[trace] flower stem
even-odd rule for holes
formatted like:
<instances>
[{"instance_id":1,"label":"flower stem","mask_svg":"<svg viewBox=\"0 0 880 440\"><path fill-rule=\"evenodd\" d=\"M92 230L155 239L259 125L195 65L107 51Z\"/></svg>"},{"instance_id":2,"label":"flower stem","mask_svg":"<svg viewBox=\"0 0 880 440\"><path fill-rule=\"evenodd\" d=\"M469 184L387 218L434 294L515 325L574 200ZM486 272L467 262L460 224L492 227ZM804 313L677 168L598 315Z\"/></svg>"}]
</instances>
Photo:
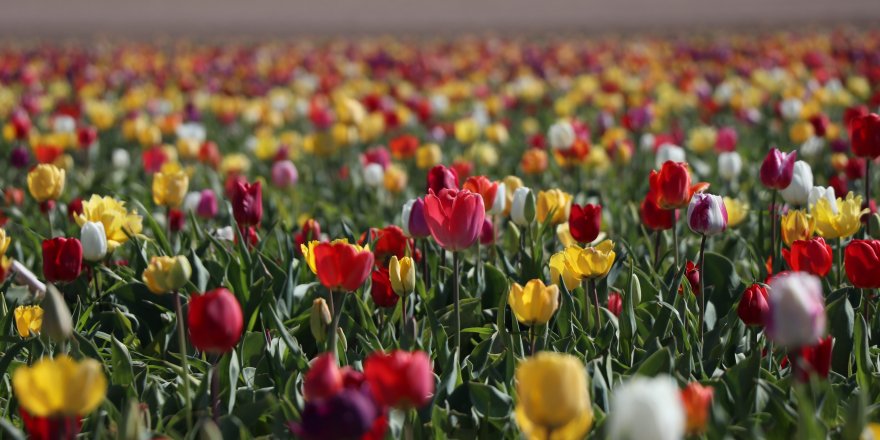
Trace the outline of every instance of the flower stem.
<instances>
[{"instance_id":1,"label":"flower stem","mask_svg":"<svg viewBox=\"0 0 880 440\"><path fill-rule=\"evenodd\" d=\"M870 209L870 186L870 182L871 158L866 158L866 164L864 180L864 201L867 207ZM865 239L870 238L871 232L871 223L870 219L864 224L866 225L865 234Z\"/></svg>"},{"instance_id":2,"label":"flower stem","mask_svg":"<svg viewBox=\"0 0 880 440\"><path fill-rule=\"evenodd\" d=\"M339 315L335 309L334 293L331 288L329 291L329 306L332 318L331 321L328 339L327 351L331 352L338 360L337 353L337 331L339 320Z\"/></svg>"},{"instance_id":3,"label":"flower stem","mask_svg":"<svg viewBox=\"0 0 880 440\"><path fill-rule=\"evenodd\" d=\"M428 261L428 238L421 239L422 253L422 276L426 291L430 289L430 277Z\"/></svg>"},{"instance_id":4,"label":"flower stem","mask_svg":"<svg viewBox=\"0 0 880 440\"><path fill-rule=\"evenodd\" d=\"M699 334L700 338L701 350L702 350L704 327L705 311L705 289L704 289L706 282L704 278L704 260L705 246L707 237L706 235L702 235L699 253L699 284L700 308Z\"/></svg>"},{"instance_id":5,"label":"flower stem","mask_svg":"<svg viewBox=\"0 0 880 440\"><path fill-rule=\"evenodd\" d=\"M595 305L595 309L597 328L601 330L601 313L596 284L596 280L594 278L590 278L589 283L590 290L592 294Z\"/></svg>"},{"instance_id":6,"label":"flower stem","mask_svg":"<svg viewBox=\"0 0 880 440\"><path fill-rule=\"evenodd\" d=\"M172 294L174 299L177 318L178 342L181 359L182 377L184 388L184 398L186 419L188 431L192 431L193 426L192 421L192 408L190 387L188 365L186 339L183 316L183 311L179 293L175 290Z\"/></svg>"},{"instance_id":7,"label":"flower stem","mask_svg":"<svg viewBox=\"0 0 880 440\"><path fill-rule=\"evenodd\" d=\"M460 311L460 297L459 274L460 269L459 266L459 252L453 252L453 291L455 330L455 350L456 358L460 360L461 342L461 337L460 332L461 328Z\"/></svg>"},{"instance_id":8,"label":"flower stem","mask_svg":"<svg viewBox=\"0 0 880 440\"><path fill-rule=\"evenodd\" d=\"M672 218L672 230L673 238L674 256L674 260L676 271L677 271L679 264L679 245L678 240L676 216L677 210L672 210L671 214Z\"/></svg>"},{"instance_id":9,"label":"flower stem","mask_svg":"<svg viewBox=\"0 0 880 440\"><path fill-rule=\"evenodd\" d=\"M777 261L777 244L778 238L779 222L777 219L777 210L776 208L778 192L773 190L771 202L769 207L771 223L771 248L769 254L772 259L772 264L771 268L775 268Z\"/></svg>"},{"instance_id":10,"label":"flower stem","mask_svg":"<svg viewBox=\"0 0 880 440\"><path fill-rule=\"evenodd\" d=\"M584 280L582 287L584 292L582 308L582 324L584 332L590 328L589 318L590 308L590 302L591 302L589 294L590 284L590 280Z\"/></svg>"},{"instance_id":11,"label":"flower stem","mask_svg":"<svg viewBox=\"0 0 880 440\"><path fill-rule=\"evenodd\" d=\"M211 386L212 408L212 417L214 422L218 423L220 412L220 396L219 373L219 368L218 366L221 356L217 355L214 359L211 370ZM229 392L234 392L231 388Z\"/></svg>"},{"instance_id":12,"label":"flower stem","mask_svg":"<svg viewBox=\"0 0 880 440\"><path fill-rule=\"evenodd\" d=\"M659 270L658 266L660 257L660 248L662 236L662 231L658 229L655 233L654 250L654 264L655 270Z\"/></svg>"}]
</instances>

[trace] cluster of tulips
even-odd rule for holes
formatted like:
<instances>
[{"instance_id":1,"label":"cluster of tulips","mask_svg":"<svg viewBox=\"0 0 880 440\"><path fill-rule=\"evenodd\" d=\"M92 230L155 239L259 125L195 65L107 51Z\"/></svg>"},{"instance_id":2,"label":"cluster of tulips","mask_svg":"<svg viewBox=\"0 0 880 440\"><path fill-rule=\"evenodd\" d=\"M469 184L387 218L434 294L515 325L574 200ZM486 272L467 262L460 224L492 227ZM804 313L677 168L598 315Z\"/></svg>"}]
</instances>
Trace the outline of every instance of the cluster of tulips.
<instances>
[{"instance_id":1,"label":"cluster of tulips","mask_svg":"<svg viewBox=\"0 0 880 440\"><path fill-rule=\"evenodd\" d=\"M880 438L877 295L880 284L880 218L872 195L880 149L880 33L850 29L814 33L630 39L551 37L541 40L473 37L450 40L375 38L214 45L202 42L70 44L9 43L0 48L0 290L0 438L286 438L323 439L444 438L612 439L749 438Z\"/></svg>"}]
</instances>

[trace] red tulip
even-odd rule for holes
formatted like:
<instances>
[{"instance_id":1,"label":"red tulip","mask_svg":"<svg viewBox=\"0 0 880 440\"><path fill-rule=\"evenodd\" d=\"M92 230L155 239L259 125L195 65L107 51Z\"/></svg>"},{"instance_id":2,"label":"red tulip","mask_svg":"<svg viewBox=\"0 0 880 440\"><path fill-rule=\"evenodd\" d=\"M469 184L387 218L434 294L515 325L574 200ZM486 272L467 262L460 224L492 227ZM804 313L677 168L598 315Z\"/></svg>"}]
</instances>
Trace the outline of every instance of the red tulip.
<instances>
[{"instance_id":1,"label":"red tulip","mask_svg":"<svg viewBox=\"0 0 880 440\"><path fill-rule=\"evenodd\" d=\"M646 227L653 230L667 230L673 228L676 220L678 219L678 212L674 210L666 209L661 208L657 202L656 193L651 189L643 201L640 207L641 218Z\"/></svg>"},{"instance_id":2,"label":"red tulip","mask_svg":"<svg viewBox=\"0 0 880 440\"><path fill-rule=\"evenodd\" d=\"M466 178L470 176L473 172L474 166L473 162L466 160L460 159L453 162L451 168L455 173L458 178ZM457 178L455 182L458 182Z\"/></svg>"},{"instance_id":3,"label":"red tulip","mask_svg":"<svg viewBox=\"0 0 880 440\"><path fill-rule=\"evenodd\" d=\"M429 229L436 242L443 248L454 252L469 248L474 243L481 231L485 217L485 212L482 197L467 190L443 189L437 195L432 189L425 199L425 218Z\"/></svg>"},{"instance_id":4,"label":"red tulip","mask_svg":"<svg viewBox=\"0 0 880 440\"><path fill-rule=\"evenodd\" d=\"M167 154L161 147L155 146L157 147L152 147L143 151L142 156L142 161L145 172L151 174L158 172L161 168L169 159Z\"/></svg>"},{"instance_id":5,"label":"red tulip","mask_svg":"<svg viewBox=\"0 0 880 440\"><path fill-rule=\"evenodd\" d=\"M832 248L826 243L822 237L816 237L809 240L797 240L791 244L791 250L783 248L782 253L783 257L793 271L798 271L807 272L820 277L824 277L830 272L833 262L833 255Z\"/></svg>"},{"instance_id":6,"label":"red tulip","mask_svg":"<svg viewBox=\"0 0 880 440\"><path fill-rule=\"evenodd\" d=\"M844 265L847 276L852 284L858 288L880 288L880 240L868 240L854 239L847 246L844 253Z\"/></svg>"},{"instance_id":7,"label":"red tulip","mask_svg":"<svg viewBox=\"0 0 880 440\"><path fill-rule=\"evenodd\" d=\"M875 113L871 113L853 119L850 124L849 128L852 150L856 156L875 159L880 155L880 115Z\"/></svg>"},{"instance_id":8,"label":"red tulip","mask_svg":"<svg viewBox=\"0 0 880 440\"><path fill-rule=\"evenodd\" d=\"M699 266L692 261L687 261L685 269L685 278L690 286L691 290L694 295L698 295L701 293L700 284L700 275ZM680 291L681 293L681 286Z\"/></svg>"},{"instance_id":9,"label":"red tulip","mask_svg":"<svg viewBox=\"0 0 880 440\"><path fill-rule=\"evenodd\" d=\"M457 189L459 186L458 173L452 168L448 168L443 165L435 165L429 172L427 178L427 192L433 191L437 193L444 189Z\"/></svg>"},{"instance_id":10,"label":"red tulip","mask_svg":"<svg viewBox=\"0 0 880 440\"><path fill-rule=\"evenodd\" d=\"M681 392L681 399L686 415L686 431L690 434L699 434L705 431L708 423L710 406L713 398L714 390L711 386L704 386L697 382L690 382Z\"/></svg>"},{"instance_id":11,"label":"red tulip","mask_svg":"<svg viewBox=\"0 0 880 440\"><path fill-rule=\"evenodd\" d=\"M495 233L494 226L492 222L488 216L484 220L479 237L479 241L481 245L488 246L494 244L495 240Z\"/></svg>"},{"instance_id":12,"label":"red tulip","mask_svg":"<svg viewBox=\"0 0 880 440\"><path fill-rule=\"evenodd\" d=\"M667 161L662 166L660 171L652 170L649 179L651 191L655 194L657 204L664 209L676 209L686 207L689 203L694 193L703 191L709 187L708 183L701 182L692 186L688 163Z\"/></svg>"},{"instance_id":13,"label":"red tulip","mask_svg":"<svg viewBox=\"0 0 880 440\"><path fill-rule=\"evenodd\" d=\"M176 209L170 209L168 213L168 219L167 219L170 231L175 232L182 230L185 224L185 216L182 210Z\"/></svg>"},{"instance_id":14,"label":"red tulip","mask_svg":"<svg viewBox=\"0 0 880 440\"><path fill-rule=\"evenodd\" d=\"M294 240L295 244L294 248L298 256L301 255L300 246L314 240L320 240L321 231L319 223L313 219L308 219L303 225L299 233L295 234Z\"/></svg>"},{"instance_id":15,"label":"red tulip","mask_svg":"<svg viewBox=\"0 0 880 440\"><path fill-rule=\"evenodd\" d=\"M243 327L243 316L240 304L233 294L227 288L219 288L200 294L194 294L191 298L188 313L189 337L193 346L200 351L221 354L226 353L233 349L241 338Z\"/></svg>"},{"instance_id":16,"label":"red tulip","mask_svg":"<svg viewBox=\"0 0 880 440\"><path fill-rule=\"evenodd\" d=\"M808 347L801 348L800 353L800 362L798 366L795 370L797 379L802 382L808 381L810 374L815 374L822 378L826 378L830 371L833 342L832 335L821 339L816 345Z\"/></svg>"},{"instance_id":17,"label":"red tulip","mask_svg":"<svg viewBox=\"0 0 880 440\"><path fill-rule=\"evenodd\" d=\"M364 374L377 400L380 404L393 407L406 408L420 408L429 402L434 392L435 382L430 359L427 354L421 351L410 352L399 350L395 350L390 353L373 353L364 362Z\"/></svg>"},{"instance_id":18,"label":"red tulip","mask_svg":"<svg viewBox=\"0 0 880 440\"><path fill-rule=\"evenodd\" d=\"M468 177L461 189L467 190L480 195L482 197L485 210L491 209L495 201L496 195L498 188L498 183L490 180L485 176L471 176L473 177Z\"/></svg>"},{"instance_id":19,"label":"red tulip","mask_svg":"<svg viewBox=\"0 0 880 440\"><path fill-rule=\"evenodd\" d=\"M866 170L866 159L859 157L854 157L848 159L846 164L844 168L844 172L846 176L849 180L857 180L861 179L865 176Z\"/></svg>"},{"instance_id":20,"label":"red tulip","mask_svg":"<svg viewBox=\"0 0 880 440\"><path fill-rule=\"evenodd\" d=\"M769 309L767 289L763 285L755 283L748 287L744 292L737 307L737 314L744 324L752 326L763 326L765 316Z\"/></svg>"},{"instance_id":21,"label":"red tulip","mask_svg":"<svg viewBox=\"0 0 880 440\"><path fill-rule=\"evenodd\" d=\"M261 192L261 183L258 181L252 184L242 180L238 180L234 182L230 196L234 217L239 226L254 226L259 225L263 213Z\"/></svg>"},{"instance_id":22,"label":"red tulip","mask_svg":"<svg viewBox=\"0 0 880 440\"><path fill-rule=\"evenodd\" d=\"M616 292L610 292L608 298L608 310L612 312L614 315L619 317L622 312L622 298L620 294Z\"/></svg>"},{"instance_id":23,"label":"red tulip","mask_svg":"<svg viewBox=\"0 0 880 440\"><path fill-rule=\"evenodd\" d=\"M82 246L79 240L75 238L68 238L58 237L42 241L43 265L43 271L45 279L51 282L61 281L68 282L75 280L80 274L82 267L82 257L83 253Z\"/></svg>"},{"instance_id":24,"label":"red tulip","mask_svg":"<svg viewBox=\"0 0 880 440\"><path fill-rule=\"evenodd\" d=\"M859 105L845 109L843 117L844 126L849 130L851 127L853 121L864 116L867 116L870 112L867 106L863 105Z\"/></svg>"},{"instance_id":25,"label":"red tulip","mask_svg":"<svg viewBox=\"0 0 880 440\"><path fill-rule=\"evenodd\" d=\"M84 149L87 149L93 145L97 139L98 135L96 127L86 126L88 127L80 127L77 131L77 135L79 146Z\"/></svg>"},{"instance_id":26,"label":"red tulip","mask_svg":"<svg viewBox=\"0 0 880 440\"><path fill-rule=\"evenodd\" d=\"M602 208L600 205L587 204L582 207L576 204L572 204L569 217L569 227L570 233L575 240L582 243L588 243L592 242L597 238L600 231Z\"/></svg>"},{"instance_id":27,"label":"red tulip","mask_svg":"<svg viewBox=\"0 0 880 440\"><path fill-rule=\"evenodd\" d=\"M320 355L312 362L310 367L303 380L303 390L304 398L308 401L328 398L336 394L343 389L343 376L332 353L325 353Z\"/></svg>"},{"instance_id":28,"label":"red tulip","mask_svg":"<svg viewBox=\"0 0 880 440\"><path fill-rule=\"evenodd\" d=\"M373 271L371 277L372 282L371 285L370 293L373 300L379 307L387 308L391 308L395 307L399 299L398 295L393 290L391 285L389 272L386 267L381 267L378 269Z\"/></svg>"},{"instance_id":29,"label":"red tulip","mask_svg":"<svg viewBox=\"0 0 880 440\"><path fill-rule=\"evenodd\" d=\"M323 285L329 289L334 290L355 291L361 286L370 274L374 261L374 255L369 250L358 250L354 246L344 243L320 243L315 248L315 259L318 278Z\"/></svg>"},{"instance_id":30,"label":"red tulip","mask_svg":"<svg viewBox=\"0 0 880 440\"><path fill-rule=\"evenodd\" d=\"M83 200L80 198L75 198L68 203L67 208L68 217L72 222L76 216L83 213Z\"/></svg>"},{"instance_id":31,"label":"red tulip","mask_svg":"<svg viewBox=\"0 0 880 440\"><path fill-rule=\"evenodd\" d=\"M387 266L388 262L392 256L396 256L401 259L409 253L415 260L420 260L421 252L415 248L413 239L406 236L401 228L395 225L391 225L381 229L372 228L366 233L362 234L358 242L362 245L372 242L371 246L375 259L375 263L380 266Z\"/></svg>"},{"instance_id":32,"label":"red tulip","mask_svg":"<svg viewBox=\"0 0 880 440\"><path fill-rule=\"evenodd\" d=\"M391 140L389 145L392 155L399 160L410 158L414 156L419 146L419 139L413 135L401 135Z\"/></svg>"},{"instance_id":33,"label":"red tulip","mask_svg":"<svg viewBox=\"0 0 880 440\"><path fill-rule=\"evenodd\" d=\"M81 430L82 424L80 417L63 415L46 417L39 417L29 414L24 408L20 408L20 414L24 427L29 439L34 440L72 440L76 439Z\"/></svg>"},{"instance_id":34,"label":"red tulip","mask_svg":"<svg viewBox=\"0 0 880 440\"><path fill-rule=\"evenodd\" d=\"M783 153L774 147L767 155L762 163L760 170L760 175L761 181L765 187L779 190L784 189L790 185L793 177L794 164L796 160L797 152Z\"/></svg>"}]
</instances>

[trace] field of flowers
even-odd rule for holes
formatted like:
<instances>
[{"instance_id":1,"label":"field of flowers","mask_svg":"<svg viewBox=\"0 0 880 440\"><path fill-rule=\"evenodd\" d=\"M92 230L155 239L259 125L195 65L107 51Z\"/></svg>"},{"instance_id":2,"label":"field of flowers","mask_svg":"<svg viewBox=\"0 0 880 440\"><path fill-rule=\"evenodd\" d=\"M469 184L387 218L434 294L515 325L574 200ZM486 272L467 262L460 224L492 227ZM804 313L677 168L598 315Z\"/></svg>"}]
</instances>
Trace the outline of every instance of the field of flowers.
<instances>
[{"instance_id":1,"label":"field of flowers","mask_svg":"<svg viewBox=\"0 0 880 440\"><path fill-rule=\"evenodd\" d=\"M880 215L874 214L880 135L880 32L841 29L818 32L669 37L463 37L451 39L339 38L213 44L191 41L56 43L0 43L0 255L0 439L294 438L313 439L480 439L880 438L880 347L880 239Z\"/></svg>"}]
</instances>

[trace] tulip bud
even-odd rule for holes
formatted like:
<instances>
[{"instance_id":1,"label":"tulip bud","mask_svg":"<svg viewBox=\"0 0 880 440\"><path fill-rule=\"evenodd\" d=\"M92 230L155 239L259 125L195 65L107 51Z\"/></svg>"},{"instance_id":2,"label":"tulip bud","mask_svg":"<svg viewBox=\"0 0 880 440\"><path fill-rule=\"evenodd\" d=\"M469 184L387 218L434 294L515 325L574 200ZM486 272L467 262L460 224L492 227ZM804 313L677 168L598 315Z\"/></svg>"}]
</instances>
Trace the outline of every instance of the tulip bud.
<instances>
[{"instance_id":1,"label":"tulip bud","mask_svg":"<svg viewBox=\"0 0 880 440\"><path fill-rule=\"evenodd\" d=\"M632 275L630 289L630 295L632 296L633 306L636 307L641 301L641 290L640 281L637 275L634 272Z\"/></svg>"},{"instance_id":2,"label":"tulip bud","mask_svg":"<svg viewBox=\"0 0 880 440\"><path fill-rule=\"evenodd\" d=\"M718 170L719 176L726 180L731 181L738 177L741 172L743 166L741 156L736 151L721 153L718 157Z\"/></svg>"},{"instance_id":3,"label":"tulip bud","mask_svg":"<svg viewBox=\"0 0 880 440\"><path fill-rule=\"evenodd\" d=\"M402 229L406 235L416 238L423 238L430 235L430 231L425 220L424 211L424 200L420 198L409 200L404 204L401 217Z\"/></svg>"},{"instance_id":4,"label":"tulip bud","mask_svg":"<svg viewBox=\"0 0 880 440\"><path fill-rule=\"evenodd\" d=\"M703 235L714 235L723 232L726 228L728 220L727 212L723 200L720 196L703 193L699 193L694 195L688 207L687 217L690 229L696 233Z\"/></svg>"},{"instance_id":5,"label":"tulip bud","mask_svg":"<svg viewBox=\"0 0 880 440\"><path fill-rule=\"evenodd\" d=\"M871 214L869 219L870 225L871 237L875 239L880 239L880 214L876 213Z\"/></svg>"},{"instance_id":6,"label":"tulip bud","mask_svg":"<svg viewBox=\"0 0 880 440\"><path fill-rule=\"evenodd\" d=\"M687 385L685 389L681 391L681 398L686 416L686 430L689 434L696 435L705 432L708 423L709 413L714 392L714 389L710 386L704 386L696 382L692 382Z\"/></svg>"},{"instance_id":7,"label":"tulip bud","mask_svg":"<svg viewBox=\"0 0 880 440\"><path fill-rule=\"evenodd\" d=\"M231 351L241 338L243 327L243 316L240 304L233 294L227 288L218 288L201 294L196 294L191 297L187 318L190 341L195 348L205 352L223 354Z\"/></svg>"},{"instance_id":8,"label":"tulip bud","mask_svg":"<svg viewBox=\"0 0 880 440\"><path fill-rule=\"evenodd\" d=\"M42 333L46 335L56 342L61 342L70 338L73 331L73 326L71 313L62 295L54 285L48 283L45 297L42 302L43 314Z\"/></svg>"},{"instance_id":9,"label":"tulip bud","mask_svg":"<svg viewBox=\"0 0 880 440\"><path fill-rule=\"evenodd\" d=\"M812 171L808 163L804 161L797 161L794 165L791 183L781 191L782 198L790 205L802 206L807 205L809 198L809 194L813 187L813 176Z\"/></svg>"},{"instance_id":10,"label":"tulip bud","mask_svg":"<svg viewBox=\"0 0 880 440\"><path fill-rule=\"evenodd\" d=\"M271 173L273 185L280 188L289 188L295 186L298 180L298 172L296 167L292 161L288 160L282 160L274 163L272 167Z\"/></svg>"},{"instance_id":11,"label":"tulip bud","mask_svg":"<svg viewBox=\"0 0 880 440\"><path fill-rule=\"evenodd\" d=\"M175 291L183 287L189 279L191 275L191 266L186 257L182 256L171 257L167 256L154 256L143 273L143 280L151 292L158 294L162 294Z\"/></svg>"},{"instance_id":12,"label":"tulip bud","mask_svg":"<svg viewBox=\"0 0 880 440\"><path fill-rule=\"evenodd\" d=\"M331 324L332 318L326 301L322 298L318 298L313 301L310 317L310 328L313 336L318 343L324 343L327 338L327 327Z\"/></svg>"},{"instance_id":13,"label":"tulip bud","mask_svg":"<svg viewBox=\"0 0 880 440\"><path fill-rule=\"evenodd\" d=\"M320 355L312 361L309 369L306 373L303 382L303 390L304 398L308 401L327 399L333 396L342 390L344 385L342 372L338 366L334 355L328 352Z\"/></svg>"},{"instance_id":14,"label":"tulip bud","mask_svg":"<svg viewBox=\"0 0 880 440\"><path fill-rule=\"evenodd\" d=\"M526 226L530 224L535 220L536 212L536 201L533 192L528 187L521 187L514 190L511 212L511 218L518 226Z\"/></svg>"},{"instance_id":15,"label":"tulip bud","mask_svg":"<svg viewBox=\"0 0 880 440\"><path fill-rule=\"evenodd\" d=\"M490 201L487 201L487 203L491 203L487 212L488 214L493 215L498 215L503 214L506 203L506 185L503 183L499 183L495 195L494 200Z\"/></svg>"},{"instance_id":16,"label":"tulip bud","mask_svg":"<svg viewBox=\"0 0 880 440\"><path fill-rule=\"evenodd\" d=\"M774 276L770 282L770 291L768 296L769 310L768 317L765 321L767 334L770 339L781 346L788 348L797 348L816 344L825 332L826 322L826 316L824 306L824 298L820 279L816 276L801 272L791 272Z\"/></svg>"},{"instance_id":17,"label":"tulip bud","mask_svg":"<svg viewBox=\"0 0 880 440\"><path fill-rule=\"evenodd\" d=\"M399 295L406 295L414 291L416 279L415 272L416 272L412 258L408 257L404 257L398 260L397 256L392 256L389 265L389 269L391 285L395 293Z\"/></svg>"},{"instance_id":18,"label":"tulip bud","mask_svg":"<svg viewBox=\"0 0 880 440\"><path fill-rule=\"evenodd\" d=\"M784 189L791 183L793 175L794 164L798 152L784 153L774 147L767 155L762 163L760 170L760 179L764 186L771 189Z\"/></svg>"},{"instance_id":19,"label":"tulip bud","mask_svg":"<svg viewBox=\"0 0 880 440\"><path fill-rule=\"evenodd\" d=\"M762 326L766 315L769 309L767 289L762 285L756 283L747 288L743 293L737 308L737 314L745 325L754 326Z\"/></svg>"},{"instance_id":20,"label":"tulip bud","mask_svg":"<svg viewBox=\"0 0 880 440\"><path fill-rule=\"evenodd\" d=\"M99 222L85 222L82 227L80 240L83 248L83 259L93 262L102 260L107 255L107 240L103 223Z\"/></svg>"}]
</instances>

